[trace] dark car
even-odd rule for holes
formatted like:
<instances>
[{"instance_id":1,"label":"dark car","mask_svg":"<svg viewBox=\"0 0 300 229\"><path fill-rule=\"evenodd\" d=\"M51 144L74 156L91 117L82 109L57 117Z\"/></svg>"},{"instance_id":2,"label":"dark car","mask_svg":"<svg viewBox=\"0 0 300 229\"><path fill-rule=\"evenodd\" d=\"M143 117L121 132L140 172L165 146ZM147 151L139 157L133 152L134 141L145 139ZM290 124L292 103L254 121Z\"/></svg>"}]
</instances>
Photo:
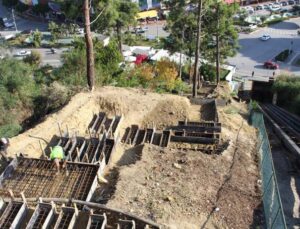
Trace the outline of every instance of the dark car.
<instances>
[{"instance_id":1,"label":"dark car","mask_svg":"<svg viewBox=\"0 0 300 229\"><path fill-rule=\"evenodd\" d=\"M294 5L295 3L295 1L293 0L289 0L288 3L290 5Z\"/></svg>"},{"instance_id":2,"label":"dark car","mask_svg":"<svg viewBox=\"0 0 300 229\"><path fill-rule=\"evenodd\" d=\"M20 33L23 34L28 35L32 33L32 30L24 30Z\"/></svg>"},{"instance_id":3,"label":"dark car","mask_svg":"<svg viewBox=\"0 0 300 229\"><path fill-rule=\"evenodd\" d=\"M287 2L283 1L284 2L280 2L281 6L287 6L289 4Z\"/></svg>"},{"instance_id":4,"label":"dark car","mask_svg":"<svg viewBox=\"0 0 300 229\"><path fill-rule=\"evenodd\" d=\"M268 69L279 69L279 65L274 62L273 62L269 60L270 61L266 61L264 64L264 67Z\"/></svg>"},{"instance_id":5,"label":"dark car","mask_svg":"<svg viewBox=\"0 0 300 229\"><path fill-rule=\"evenodd\" d=\"M282 9L278 12L283 13L289 12L289 10L287 9Z\"/></svg>"},{"instance_id":6,"label":"dark car","mask_svg":"<svg viewBox=\"0 0 300 229\"><path fill-rule=\"evenodd\" d=\"M300 0L295 0L295 4L299 5L300 4Z\"/></svg>"}]
</instances>

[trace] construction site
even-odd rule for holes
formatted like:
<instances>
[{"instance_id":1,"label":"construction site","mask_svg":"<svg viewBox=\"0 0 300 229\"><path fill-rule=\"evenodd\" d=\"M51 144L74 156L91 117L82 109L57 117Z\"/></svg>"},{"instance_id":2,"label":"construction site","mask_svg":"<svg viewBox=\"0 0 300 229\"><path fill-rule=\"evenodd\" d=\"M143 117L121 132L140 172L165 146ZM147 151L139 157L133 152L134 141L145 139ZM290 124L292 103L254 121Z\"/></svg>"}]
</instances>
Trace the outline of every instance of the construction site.
<instances>
[{"instance_id":1,"label":"construction site","mask_svg":"<svg viewBox=\"0 0 300 229\"><path fill-rule=\"evenodd\" d=\"M217 88L208 88L206 94L196 100L183 96L167 94L158 94L139 89L129 89L110 87L103 87L92 93L80 93L74 96L68 104L57 112L46 117L44 121L25 132L11 139L11 144L7 151L12 161L1 168L3 172L0 177L0 228L141 228L248 228L264 226L263 217L257 149L257 131L247 123L247 105L231 98L228 86L224 84ZM57 145L63 146L68 165L57 174L55 165L49 158L51 148Z\"/></svg>"}]
</instances>

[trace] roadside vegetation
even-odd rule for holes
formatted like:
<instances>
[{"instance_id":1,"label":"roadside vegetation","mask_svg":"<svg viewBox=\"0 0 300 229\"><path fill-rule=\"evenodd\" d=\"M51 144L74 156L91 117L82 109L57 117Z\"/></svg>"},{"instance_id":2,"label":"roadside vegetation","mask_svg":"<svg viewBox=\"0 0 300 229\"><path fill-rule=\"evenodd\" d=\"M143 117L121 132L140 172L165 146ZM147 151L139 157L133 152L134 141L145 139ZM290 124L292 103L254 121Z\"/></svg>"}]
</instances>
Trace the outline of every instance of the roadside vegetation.
<instances>
[{"instance_id":1,"label":"roadside vegetation","mask_svg":"<svg viewBox=\"0 0 300 229\"><path fill-rule=\"evenodd\" d=\"M49 66L40 66L41 60L39 53L32 51L30 55L22 60L16 60L7 57L0 61L0 84L1 88L0 101L2 111L0 118L0 134L10 137L33 125L48 114L57 110L67 103L72 95L79 91L87 89L87 84L92 92L93 86L112 85L123 87L137 87L146 88L161 93L165 92L178 93L186 92L191 89L182 79L190 79L192 74L199 78L198 86L200 87L200 79L208 81L217 82L227 73L219 67L227 56L234 55L237 42L237 34L233 27L231 18L235 11L234 7L220 2L216 8L206 1L203 7L204 16L198 21L197 16L198 10L186 11L187 4L175 0L168 21L170 28L171 36L162 42L154 41L148 41L140 36L121 33L130 26L135 26L135 16L137 12L137 5L133 3L119 0L112 2L102 2L96 1L90 2L94 7L95 13L88 24L98 33L109 34L111 38L109 45L104 47L102 43L96 39L88 42L87 35L83 38L74 38L73 47L63 54L63 65L57 69ZM178 64L165 59L155 62L146 62L135 65L125 64L122 55L122 46L124 44L153 44L155 48L164 47L173 52L181 52L187 55L190 60L196 56L207 59L212 65L203 65L200 69L200 64L182 63ZM49 30L51 34L50 44L55 46L61 37L68 37L79 29L72 25L49 23ZM63 9L67 17L74 20L87 17L82 13L82 5L74 5L73 1L68 0L63 2ZM42 35L39 31L31 32L32 45L39 48L42 44ZM24 45L25 36L19 35L11 45ZM37 6L33 10L44 14L47 10ZM201 29L201 20L203 20L202 34L200 37ZM91 58L93 63L92 72L90 68ZM192 72L196 69L202 74ZM196 55L195 50L202 51ZM101 20L96 20L98 14ZM197 85L193 80L193 86ZM217 21L212 19L218 17Z\"/></svg>"},{"instance_id":2,"label":"roadside vegetation","mask_svg":"<svg viewBox=\"0 0 300 229\"><path fill-rule=\"evenodd\" d=\"M300 115L300 78L298 77L291 76L287 75L283 75L279 77L278 77L275 82L273 86L273 91L278 93L277 102L278 105L298 115Z\"/></svg>"},{"instance_id":3,"label":"roadside vegetation","mask_svg":"<svg viewBox=\"0 0 300 229\"><path fill-rule=\"evenodd\" d=\"M287 49L283 51L278 54L275 58L276 61L280 61L282 62L286 61L286 60L290 54L291 53L289 49Z\"/></svg>"}]
</instances>

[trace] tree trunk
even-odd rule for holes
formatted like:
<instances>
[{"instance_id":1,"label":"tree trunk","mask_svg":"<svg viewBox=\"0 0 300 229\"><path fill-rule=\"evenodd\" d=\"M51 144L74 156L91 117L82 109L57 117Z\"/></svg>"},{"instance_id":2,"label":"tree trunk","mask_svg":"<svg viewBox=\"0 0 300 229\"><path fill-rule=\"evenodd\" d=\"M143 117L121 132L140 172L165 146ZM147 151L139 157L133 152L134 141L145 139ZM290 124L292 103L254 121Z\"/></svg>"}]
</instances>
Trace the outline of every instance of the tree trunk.
<instances>
[{"instance_id":1,"label":"tree trunk","mask_svg":"<svg viewBox=\"0 0 300 229\"><path fill-rule=\"evenodd\" d=\"M118 45L121 55L122 53L122 41L121 26L120 27L119 23L117 23L116 27L117 33Z\"/></svg>"},{"instance_id":2,"label":"tree trunk","mask_svg":"<svg viewBox=\"0 0 300 229\"><path fill-rule=\"evenodd\" d=\"M216 53L216 71L217 81L217 85L219 84L220 80L220 57L219 42L219 35L217 35L216 38L216 47L217 45L216 50L217 48Z\"/></svg>"},{"instance_id":3,"label":"tree trunk","mask_svg":"<svg viewBox=\"0 0 300 229\"><path fill-rule=\"evenodd\" d=\"M181 80L182 74L182 54L180 51L180 56L179 69L179 77Z\"/></svg>"},{"instance_id":4,"label":"tree trunk","mask_svg":"<svg viewBox=\"0 0 300 229\"><path fill-rule=\"evenodd\" d=\"M182 59L182 55L183 49L181 46L180 53L180 57L179 72L179 77L181 80L182 76L182 64L183 66ZM183 28L181 36L181 44L183 47L184 39L184 28Z\"/></svg>"},{"instance_id":5,"label":"tree trunk","mask_svg":"<svg viewBox=\"0 0 300 229\"><path fill-rule=\"evenodd\" d=\"M216 43L216 71L217 81L217 85L219 85L220 79L220 60L219 39L220 38L219 33L219 4L218 2L216 11L217 17L217 26Z\"/></svg>"},{"instance_id":6,"label":"tree trunk","mask_svg":"<svg viewBox=\"0 0 300 229\"><path fill-rule=\"evenodd\" d=\"M89 0L85 0L84 2L84 6L85 26L85 32L86 48L87 68L87 78L88 86L90 91L93 91L95 82L94 62L93 46L92 33L91 35L90 24L90 15Z\"/></svg>"},{"instance_id":7,"label":"tree trunk","mask_svg":"<svg viewBox=\"0 0 300 229\"><path fill-rule=\"evenodd\" d=\"M200 65L199 62L200 54L201 36L201 20L202 4L202 0L199 0L198 3L198 10L197 27L198 25L197 32L197 40L195 54L195 63L194 67L193 84L193 94L192 92L193 97L197 97L197 79L199 79L199 69Z\"/></svg>"}]
</instances>

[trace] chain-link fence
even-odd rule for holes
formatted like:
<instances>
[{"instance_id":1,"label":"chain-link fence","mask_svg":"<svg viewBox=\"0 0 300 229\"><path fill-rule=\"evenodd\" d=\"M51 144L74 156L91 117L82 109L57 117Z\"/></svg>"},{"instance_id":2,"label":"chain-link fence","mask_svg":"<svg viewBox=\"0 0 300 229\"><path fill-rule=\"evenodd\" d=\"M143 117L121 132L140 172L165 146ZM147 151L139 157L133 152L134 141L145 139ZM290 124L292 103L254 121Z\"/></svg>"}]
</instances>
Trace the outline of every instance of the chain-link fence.
<instances>
[{"instance_id":1,"label":"chain-link fence","mask_svg":"<svg viewBox=\"0 0 300 229\"><path fill-rule=\"evenodd\" d=\"M252 110L250 117L251 124L259 130L259 138L258 149L260 156L260 171L262 179L262 186L263 202L264 210L266 225L268 229L287 229L286 224L279 191L272 157L271 150L264 122L263 114L260 112Z\"/></svg>"}]
</instances>

